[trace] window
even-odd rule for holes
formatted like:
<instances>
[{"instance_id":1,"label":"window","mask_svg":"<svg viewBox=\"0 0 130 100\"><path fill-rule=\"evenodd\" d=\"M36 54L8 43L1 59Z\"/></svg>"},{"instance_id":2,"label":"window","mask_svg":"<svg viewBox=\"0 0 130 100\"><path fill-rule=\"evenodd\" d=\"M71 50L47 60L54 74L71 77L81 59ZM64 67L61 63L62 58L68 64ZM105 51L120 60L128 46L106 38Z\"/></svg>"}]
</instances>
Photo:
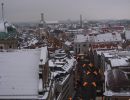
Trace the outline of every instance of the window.
<instances>
[{"instance_id":1,"label":"window","mask_svg":"<svg viewBox=\"0 0 130 100\"><path fill-rule=\"evenodd\" d=\"M78 54L80 53L80 49L79 47Z\"/></svg>"},{"instance_id":2,"label":"window","mask_svg":"<svg viewBox=\"0 0 130 100\"><path fill-rule=\"evenodd\" d=\"M82 45L85 47L86 45L87 44Z\"/></svg>"},{"instance_id":3,"label":"window","mask_svg":"<svg viewBox=\"0 0 130 100\"><path fill-rule=\"evenodd\" d=\"M10 44L9 48L11 49L12 47Z\"/></svg>"},{"instance_id":4,"label":"window","mask_svg":"<svg viewBox=\"0 0 130 100\"><path fill-rule=\"evenodd\" d=\"M0 46L0 49L3 49L3 46Z\"/></svg>"},{"instance_id":5,"label":"window","mask_svg":"<svg viewBox=\"0 0 130 100\"><path fill-rule=\"evenodd\" d=\"M77 53L77 48L75 48L75 52Z\"/></svg>"}]
</instances>

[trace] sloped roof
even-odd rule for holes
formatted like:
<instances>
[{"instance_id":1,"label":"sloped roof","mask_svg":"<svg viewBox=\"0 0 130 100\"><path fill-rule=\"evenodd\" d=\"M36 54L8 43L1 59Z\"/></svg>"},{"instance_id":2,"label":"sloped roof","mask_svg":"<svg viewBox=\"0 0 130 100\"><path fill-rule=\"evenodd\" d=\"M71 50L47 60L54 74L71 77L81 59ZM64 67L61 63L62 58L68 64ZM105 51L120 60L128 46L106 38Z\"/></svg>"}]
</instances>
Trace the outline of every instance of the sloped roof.
<instances>
[{"instance_id":1,"label":"sloped roof","mask_svg":"<svg viewBox=\"0 0 130 100\"><path fill-rule=\"evenodd\" d=\"M80 34L81 35L77 35L74 40L74 42L77 42L75 43L80 42L86 42L88 39L88 37Z\"/></svg>"},{"instance_id":2,"label":"sloped roof","mask_svg":"<svg viewBox=\"0 0 130 100\"><path fill-rule=\"evenodd\" d=\"M4 98L8 99L15 98L15 99L20 98L37 98L38 96L38 86L39 80L38 75L39 69L40 51L40 49L34 49L36 50L30 49L32 50L18 50L11 52L0 52L0 97L1 99Z\"/></svg>"},{"instance_id":3,"label":"sloped roof","mask_svg":"<svg viewBox=\"0 0 130 100\"><path fill-rule=\"evenodd\" d=\"M95 37L95 42L108 42L121 41L122 39L121 40L121 35L118 33L106 33L104 34L99 34L96 36Z\"/></svg>"}]
</instances>

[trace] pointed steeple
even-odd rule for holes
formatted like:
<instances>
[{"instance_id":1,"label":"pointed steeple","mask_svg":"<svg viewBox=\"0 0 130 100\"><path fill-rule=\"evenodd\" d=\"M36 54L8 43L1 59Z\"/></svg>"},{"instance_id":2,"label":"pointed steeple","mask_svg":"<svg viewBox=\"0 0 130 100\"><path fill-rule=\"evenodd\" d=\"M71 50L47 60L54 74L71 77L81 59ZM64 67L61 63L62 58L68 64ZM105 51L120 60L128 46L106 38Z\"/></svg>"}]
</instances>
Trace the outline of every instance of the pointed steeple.
<instances>
[{"instance_id":1,"label":"pointed steeple","mask_svg":"<svg viewBox=\"0 0 130 100\"><path fill-rule=\"evenodd\" d=\"M44 21L44 15L45 14L41 13L41 21L45 22Z\"/></svg>"},{"instance_id":2,"label":"pointed steeple","mask_svg":"<svg viewBox=\"0 0 130 100\"><path fill-rule=\"evenodd\" d=\"M39 25L41 28L45 28L46 27L46 23L44 19L44 13L41 13L41 20Z\"/></svg>"},{"instance_id":3,"label":"pointed steeple","mask_svg":"<svg viewBox=\"0 0 130 100\"><path fill-rule=\"evenodd\" d=\"M4 20L4 3L1 3L2 9L2 20Z\"/></svg>"}]
</instances>

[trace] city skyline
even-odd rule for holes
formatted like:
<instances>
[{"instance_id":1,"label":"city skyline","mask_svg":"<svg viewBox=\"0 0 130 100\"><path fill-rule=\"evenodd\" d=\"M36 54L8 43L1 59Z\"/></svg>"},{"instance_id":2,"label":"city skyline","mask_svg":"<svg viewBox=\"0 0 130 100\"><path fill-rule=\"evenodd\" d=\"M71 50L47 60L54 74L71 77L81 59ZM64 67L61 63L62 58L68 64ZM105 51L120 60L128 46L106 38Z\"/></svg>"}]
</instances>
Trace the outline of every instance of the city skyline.
<instances>
[{"instance_id":1,"label":"city skyline","mask_svg":"<svg viewBox=\"0 0 130 100\"><path fill-rule=\"evenodd\" d=\"M79 20L80 16L81 13L83 17L83 19L89 20L93 20L110 19L130 19L130 14L128 10L129 8L130 10L130 1L128 0L88 0L37 0L25 0L19 1L21 0L1 0L0 3L4 2L4 12L5 18L11 22L39 22L40 20L40 14L43 13L45 14L45 20L47 21L66 20L68 19L73 20ZM2 15L1 10L0 9L0 19Z\"/></svg>"}]
</instances>

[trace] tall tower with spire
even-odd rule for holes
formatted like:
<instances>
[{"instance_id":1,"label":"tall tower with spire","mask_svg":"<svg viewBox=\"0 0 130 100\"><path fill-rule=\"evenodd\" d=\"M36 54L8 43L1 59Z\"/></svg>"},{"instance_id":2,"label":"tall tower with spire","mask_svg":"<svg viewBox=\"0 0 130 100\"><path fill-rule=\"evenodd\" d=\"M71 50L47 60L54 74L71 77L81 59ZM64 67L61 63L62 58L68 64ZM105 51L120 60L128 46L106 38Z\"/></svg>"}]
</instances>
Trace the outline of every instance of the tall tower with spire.
<instances>
[{"instance_id":1,"label":"tall tower with spire","mask_svg":"<svg viewBox=\"0 0 130 100\"><path fill-rule=\"evenodd\" d=\"M2 20L4 20L4 3L1 3L2 9Z\"/></svg>"},{"instance_id":2,"label":"tall tower with spire","mask_svg":"<svg viewBox=\"0 0 130 100\"><path fill-rule=\"evenodd\" d=\"M82 26L83 23L82 22L82 15L80 15L80 26L82 29L83 24Z\"/></svg>"},{"instance_id":3,"label":"tall tower with spire","mask_svg":"<svg viewBox=\"0 0 130 100\"><path fill-rule=\"evenodd\" d=\"M44 21L44 13L41 13L41 21Z\"/></svg>"},{"instance_id":4,"label":"tall tower with spire","mask_svg":"<svg viewBox=\"0 0 130 100\"><path fill-rule=\"evenodd\" d=\"M44 13L41 13L41 18L39 26L41 28L45 28L46 27L46 23L44 19Z\"/></svg>"},{"instance_id":5,"label":"tall tower with spire","mask_svg":"<svg viewBox=\"0 0 130 100\"><path fill-rule=\"evenodd\" d=\"M39 25L39 36L42 40L43 39L47 38L47 34L46 30L47 26L45 21L44 18L44 13L41 13L41 19Z\"/></svg>"},{"instance_id":6,"label":"tall tower with spire","mask_svg":"<svg viewBox=\"0 0 130 100\"><path fill-rule=\"evenodd\" d=\"M0 50L1 52L4 48L5 50L12 49L16 49L17 47L17 42L18 44L17 39L17 31L15 27L11 24L6 21L4 17L5 17L4 14L4 3L1 3L2 9L2 17L1 15L2 19L0 22Z\"/></svg>"}]
</instances>

